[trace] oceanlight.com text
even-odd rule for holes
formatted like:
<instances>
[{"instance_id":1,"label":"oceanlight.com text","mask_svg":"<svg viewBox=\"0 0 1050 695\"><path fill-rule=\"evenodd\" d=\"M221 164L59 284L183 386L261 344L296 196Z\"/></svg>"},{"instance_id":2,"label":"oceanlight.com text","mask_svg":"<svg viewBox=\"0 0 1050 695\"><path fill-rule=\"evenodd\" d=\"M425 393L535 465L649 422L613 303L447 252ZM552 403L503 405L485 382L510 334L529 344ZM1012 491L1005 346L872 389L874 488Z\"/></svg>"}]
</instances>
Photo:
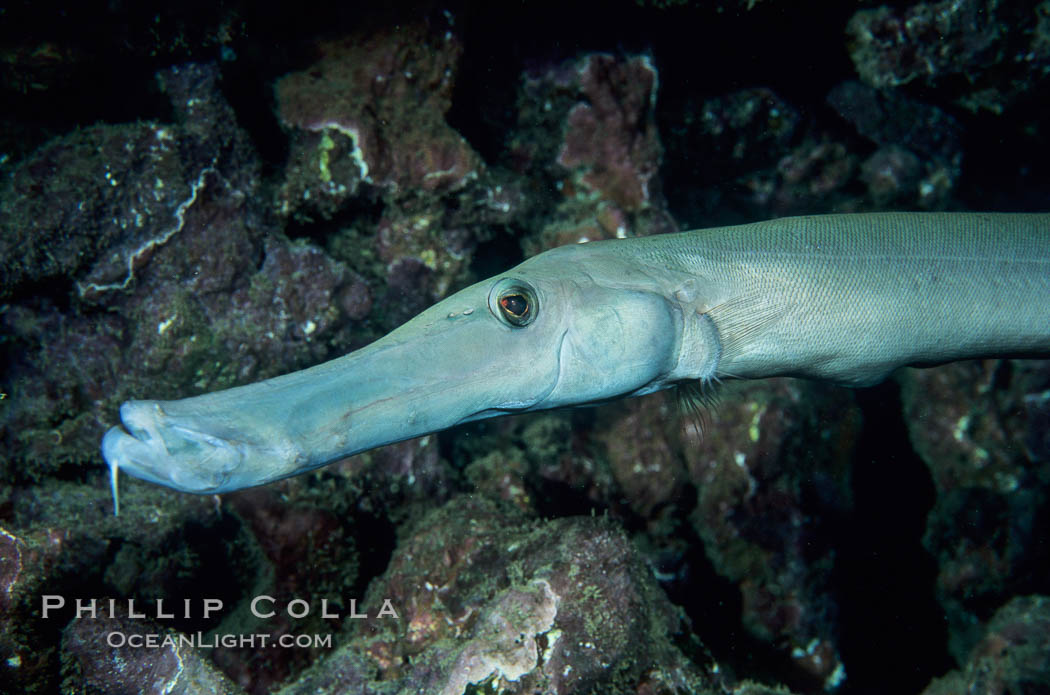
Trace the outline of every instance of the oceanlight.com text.
<instances>
[{"instance_id":1,"label":"oceanlight.com text","mask_svg":"<svg viewBox=\"0 0 1050 695\"><path fill-rule=\"evenodd\" d=\"M139 649L178 648L211 649L220 647L231 648L263 649L268 648L315 648L330 649L332 645L332 634L285 634L275 635L267 633L243 634L205 634L201 632L186 634L150 633L127 633L119 631L113 631L106 634L106 644L113 648L121 648L125 647Z\"/></svg>"}]
</instances>

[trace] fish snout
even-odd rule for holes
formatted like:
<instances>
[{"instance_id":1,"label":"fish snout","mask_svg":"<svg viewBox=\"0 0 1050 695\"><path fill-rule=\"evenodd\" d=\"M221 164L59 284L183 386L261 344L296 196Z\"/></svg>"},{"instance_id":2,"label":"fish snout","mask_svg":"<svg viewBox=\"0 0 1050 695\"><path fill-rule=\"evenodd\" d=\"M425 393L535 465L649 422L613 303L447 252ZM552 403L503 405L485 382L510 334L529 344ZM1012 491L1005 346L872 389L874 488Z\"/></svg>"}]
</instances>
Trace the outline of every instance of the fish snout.
<instances>
[{"instance_id":1,"label":"fish snout","mask_svg":"<svg viewBox=\"0 0 1050 695\"><path fill-rule=\"evenodd\" d=\"M112 427L103 438L102 453L111 469L122 470L135 477L184 491L204 494L222 491L232 474L241 464L244 458L242 447L217 433L214 424L194 415L172 415L165 410L164 404L156 401L129 401L121 406L120 415L124 428Z\"/></svg>"}]
</instances>

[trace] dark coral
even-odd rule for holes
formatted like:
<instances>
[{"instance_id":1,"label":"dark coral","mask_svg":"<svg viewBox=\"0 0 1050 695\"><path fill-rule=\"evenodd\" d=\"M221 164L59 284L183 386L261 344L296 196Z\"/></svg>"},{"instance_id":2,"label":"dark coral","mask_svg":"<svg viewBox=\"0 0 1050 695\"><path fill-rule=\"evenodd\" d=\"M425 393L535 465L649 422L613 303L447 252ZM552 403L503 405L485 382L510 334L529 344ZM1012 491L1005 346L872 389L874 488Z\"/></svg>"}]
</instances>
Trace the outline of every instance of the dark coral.
<instances>
[{"instance_id":1,"label":"dark coral","mask_svg":"<svg viewBox=\"0 0 1050 695\"><path fill-rule=\"evenodd\" d=\"M961 692L1006 695L1010 693L1041 693L1050 689L1050 600L1045 594L1015 597L995 612L979 641L971 650L961 668L936 679L923 691L923 695L948 695Z\"/></svg>"},{"instance_id":2,"label":"dark coral","mask_svg":"<svg viewBox=\"0 0 1050 695\"><path fill-rule=\"evenodd\" d=\"M934 81L949 74L979 69L994 57L1002 28L996 20L994 9L998 3L981 0L966 0L959 2L917 3L899 13L888 7L857 11L847 28L851 41L851 56L862 78L874 87L893 87L919 79Z\"/></svg>"},{"instance_id":3,"label":"dark coral","mask_svg":"<svg viewBox=\"0 0 1050 695\"><path fill-rule=\"evenodd\" d=\"M827 96L828 103L863 136L882 146L900 146L923 157L951 161L960 157L962 129L956 120L939 108L891 91L881 91L854 81L847 81L836 86Z\"/></svg>"},{"instance_id":4,"label":"dark coral","mask_svg":"<svg viewBox=\"0 0 1050 695\"><path fill-rule=\"evenodd\" d=\"M476 176L481 161L464 139L447 124L444 117L450 106L456 69L462 48L451 28L415 23L352 35L318 45L321 58L306 71L287 75L276 83L278 113L283 123L293 131L292 165L280 197L282 215L301 209L329 217L356 194L360 184L373 185L392 198L456 190Z\"/></svg>"},{"instance_id":5,"label":"dark coral","mask_svg":"<svg viewBox=\"0 0 1050 695\"><path fill-rule=\"evenodd\" d=\"M769 166L786 154L793 141L801 119L798 109L767 88L757 87L736 91L706 99L699 103L689 100L678 109L679 120L667 123L665 133L667 147L690 154L679 161L689 167L689 171L674 171L673 176L694 178L709 184Z\"/></svg>"},{"instance_id":6,"label":"dark coral","mask_svg":"<svg viewBox=\"0 0 1050 695\"><path fill-rule=\"evenodd\" d=\"M844 676L837 646L836 599L830 585L834 557L833 532L827 521L850 510L849 464L859 431L859 414L849 395L838 390L790 380L774 380L748 385L711 414L710 429L718 435L700 439L696 429L686 430L685 454L690 477L698 492L698 504L692 521L716 570L740 585L744 623L755 635L788 651L798 668L828 687L837 687ZM817 450L810 447L811 441L823 442Z\"/></svg>"},{"instance_id":7,"label":"dark coral","mask_svg":"<svg viewBox=\"0 0 1050 695\"><path fill-rule=\"evenodd\" d=\"M86 688L115 695L137 695L144 692L144 684L149 684L150 692L173 693L177 695L240 695L244 692L212 664L202 652L191 647L179 645L177 633L165 631L156 623L119 616L74 619L64 631L63 649L70 659L65 687L71 689ZM146 639L150 636L161 636L154 648L127 646L122 640ZM165 643L162 636L172 637L171 642Z\"/></svg>"},{"instance_id":8,"label":"dark coral","mask_svg":"<svg viewBox=\"0 0 1050 695\"><path fill-rule=\"evenodd\" d=\"M890 206L900 201L904 203L918 190L922 168L919 158L907 149L893 145L878 150L861 163L860 179L867 185L869 197L877 206Z\"/></svg>"},{"instance_id":9,"label":"dark coral","mask_svg":"<svg viewBox=\"0 0 1050 695\"><path fill-rule=\"evenodd\" d=\"M828 94L827 101L837 113L852 124L858 133L882 148L862 164L861 179L867 184L871 200L876 204L885 205L899 200L908 205L915 201L925 208L934 209L943 207L961 172L962 162L962 129L957 120L939 108L892 91L880 91L858 82L848 81L838 85Z\"/></svg>"},{"instance_id":10,"label":"dark coral","mask_svg":"<svg viewBox=\"0 0 1050 695\"><path fill-rule=\"evenodd\" d=\"M188 177L171 146L171 130L150 123L123 126L96 126L50 142L20 164L7 181L2 195L5 202L0 213L0 253L7 261L0 268L0 296L8 296L27 283L40 283L79 273L103 251L133 236L148 238L161 234L164 227L173 225L172 212L187 195L187 187L181 184ZM147 168L158 180L170 182L167 187L127 186L126 172Z\"/></svg>"},{"instance_id":11,"label":"dark coral","mask_svg":"<svg viewBox=\"0 0 1050 695\"><path fill-rule=\"evenodd\" d=\"M327 238L331 254L372 281L385 311L374 320L383 331L392 329L466 280L476 243L491 236L489 226L506 224L527 207L519 179L501 171L490 171L466 140L446 122L462 49L451 16L439 15L426 22L362 29L335 40L318 42L316 61L305 70L282 76L275 88L279 118L290 134L291 150L276 203L277 216L301 225L321 219L343 226Z\"/></svg>"},{"instance_id":12,"label":"dark coral","mask_svg":"<svg viewBox=\"0 0 1050 695\"><path fill-rule=\"evenodd\" d=\"M1045 363L989 361L952 364L936 370L911 371L905 380L904 404L915 448L929 468L939 495L930 513L924 543L938 561L937 593L948 618L952 654L962 663L993 609L1013 595L1047 589L1044 571L1050 556L1036 539L1045 520L1048 501L1045 489L1046 465L1024 444L1034 433L1043 434L1042 423L1027 404L1042 397L1050 381Z\"/></svg>"},{"instance_id":13,"label":"dark coral","mask_svg":"<svg viewBox=\"0 0 1050 695\"><path fill-rule=\"evenodd\" d=\"M16 684L30 685L45 691L55 691L59 674L58 636L72 615L76 598L135 597L140 608L158 597L169 597L169 607L179 595L197 595L194 590L212 571L243 578L244 567L237 557L222 557L221 564L213 551L236 538L236 528L207 498L187 497L176 499L161 491L146 490L137 505L127 505L125 517L113 518L108 494L102 489L67 483L27 489L7 498L6 529L0 533L0 602L0 649L6 665L0 673L0 687L17 690ZM63 596L67 605L44 620L41 611L43 595ZM230 577L224 590L214 586L215 595L228 597L226 589L244 590ZM188 630L206 626L197 623L182 626ZM202 545L206 536L216 544L210 547Z\"/></svg>"},{"instance_id":14,"label":"dark coral","mask_svg":"<svg viewBox=\"0 0 1050 695\"><path fill-rule=\"evenodd\" d=\"M362 622L355 637L285 691L290 694L313 692L342 693L383 692L387 684L412 691L462 693L473 683L505 693L584 693L599 688L617 692L707 692L708 680L685 662L669 640L680 619L661 596L622 532L607 521L579 518L537 523L481 498L459 498L420 520L402 540L385 575L372 585L364 604L370 616ZM377 610L384 597L400 610L397 620L379 616Z\"/></svg>"},{"instance_id":15,"label":"dark coral","mask_svg":"<svg viewBox=\"0 0 1050 695\"><path fill-rule=\"evenodd\" d=\"M692 604L696 582L717 581L694 552L705 552L714 571L738 586L741 614L734 616L761 641L795 663L796 678L813 686L836 686L845 679L838 645L837 598L832 584L837 534L829 518L841 518L850 512L849 464L859 432L859 412L847 391L780 379L729 390L716 407L698 420L661 394L599 408L593 419L571 418L565 413L544 414L488 427L489 435L459 443L469 476L480 492L505 499L528 511L552 509L603 510L629 527L645 529L637 541L646 560L667 588L681 593L689 609L703 613L705 600Z\"/></svg>"},{"instance_id":16,"label":"dark coral","mask_svg":"<svg viewBox=\"0 0 1050 695\"><path fill-rule=\"evenodd\" d=\"M521 243L527 254L570 243L674 231L676 227L668 212L657 177L663 154L654 114L658 73L649 57L592 54L524 74L518 102L517 125L507 138L508 157L513 168L545 183L549 215L536 223L540 231Z\"/></svg>"},{"instance_id":17,"label":"dark coral","mask_svg":"<svg viewBox=\"0 0 1050 695\"><path fill-rule=\"evenodd\" d=\"M362 319L369 292L362 280L315 248L280 239L257 201L257 163L218 88L218 71L204 66L186 66L168 71L162 78L183 119L176 125L140 124L101 127L50 143L19 168L15 181L38 181L7 193L28 231L48 241L50 256L74 259L25 271L21 281L43 282L60 270L75 279L72 287L61 287L78 300L73 311L62 312L56 303L69 300L52 288L53 299L26 297L6 308L3 319L15 345L0 436L4 442L8 478L19 478L68 463L94 458L98 439L123 399L149 391L158 396L186 395L187 389L210 390L284 372L330 356L333 346L350 342L345 330L351 313ZM67 224L78 225L79 238L96 240L65 245L55 241ZM65 193L49 189L50 180L64 181ZM11 465L32 458L48 465ZM15 235L7 243L26 245Z\"/></svg>"},{"instance_id":18,"label":"dark coral","mask_svg":"<svg viewBox=\"0 0 1050 695\"><path fill-rule=\"evenodd\" d=\"M586 190L592 191L628 212L635 212L649 205L652 187L659 164L661 151L652 115L657 77L656 70L646 58L636 57L628 61L619 61L608 55L590 55L579 65L579 89L584 100L576 104L568 112L563 144L556 162L573 172L573 179Z\"/></svg>"},{"instance_id":19,"label":"dark coral","mask_svg":"<svg viewBox=\"0 0 1050 695\"><path fill-rule=\"evenodd\" d=\"M633 400L621 408L603 410L594 432L595 443L604 446L612 475L633 511L644 519L655 522L670 505L681 504L687 492L687 472L681 455L681 415L667 398Z\"/></svg>"},{"instance_id":20,"label":"dark coral","mask_svg":"<svg viewBox=\"0 0 1050 695\"><path fill-rule=\"evenodd\" d=\"M796 107L765 87L741 90L703 100L687 99L672 116L666 116L669 150L690 155L674 157L667 167L670 174L697 187L691 194L684 213L702 219L704 226L723 220L727 223L763 217L813 213L828 210L859 211L892 205L937 209L945 207L960 177L962 128L952 117L940 109L899 94L881 92L856 82L844 82L831 91L827 102L852 125L859 137L846 138L836 124L803 119ZM871 154L870 142L882 146Z\"/></svg>"},{"instance_id":21,"label":"dark coral","mask_svg":"<svg viewBox=\"0 0 1050 695\"><path fill-rule=\"evenodd\" d=\"M887 6L859 10L848 23L851 57L862 80L876 88L894 87L914 82L945 86L955 92L957 101L972 109L983 108L1000 113L1042 83L1050 67L1050 11L1044 2L1003 3L996 0L944 0L940 2L921 2L899 10Z\"/></svg>"}]
</instances>

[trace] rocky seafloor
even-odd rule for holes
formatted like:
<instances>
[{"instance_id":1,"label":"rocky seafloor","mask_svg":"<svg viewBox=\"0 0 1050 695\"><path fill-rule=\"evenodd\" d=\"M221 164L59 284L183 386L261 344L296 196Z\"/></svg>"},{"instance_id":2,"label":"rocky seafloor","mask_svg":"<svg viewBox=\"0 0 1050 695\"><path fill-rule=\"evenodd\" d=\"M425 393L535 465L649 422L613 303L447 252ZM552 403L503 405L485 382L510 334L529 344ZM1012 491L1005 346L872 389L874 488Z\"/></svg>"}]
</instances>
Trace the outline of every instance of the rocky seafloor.
<instances>
[{"instance_id":1,"label":"rocky seafloor","mask_svg":"<svg viewBox=\"0 0 1050 695\"><path fill-rule=\"evenodd\" d=\"M123 477L118 517L98 444L126 399L186 397L284 374L363 347L446 295L551 247L802 214L891 210L1046 211L1050 202L1050 2L987 0L900 3L727 1L545 5L417 4L20 4L2 9L0 31L0 422L0 691L35 693L638 693L1050 693L1050 362L989 360L902 371L877 388L851 390L792 378L722 384L717 403L698 419L661 394L599 406L483 421L354 456L304 476L220 496L192 496Z\"/></svg>"}]
</instances>

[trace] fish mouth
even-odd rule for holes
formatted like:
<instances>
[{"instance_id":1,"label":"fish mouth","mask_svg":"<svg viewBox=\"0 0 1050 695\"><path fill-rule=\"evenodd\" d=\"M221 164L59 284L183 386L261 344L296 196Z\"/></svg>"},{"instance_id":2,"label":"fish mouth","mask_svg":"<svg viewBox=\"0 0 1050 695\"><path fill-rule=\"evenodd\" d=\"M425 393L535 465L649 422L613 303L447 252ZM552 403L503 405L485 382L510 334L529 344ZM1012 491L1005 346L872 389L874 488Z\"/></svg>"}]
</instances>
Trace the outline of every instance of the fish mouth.
<instances>
[{"instance_id":1,"label":"fish mouth","mask_svg":"<svg viewBox=\"0 0 1050 695\"><path fill-rule=\"evenodd\" d=\"M113 476L120 470L140 479L185 491L204 494L222 492L227 488L232 474L242 463L249 452L248 443L221 433L221 423L208 422L200 416L170 412L179 402L129 401L121 406L120 414L123 427L113 427L104 435L101 449Z\"/></svg>"}]
</instances>

